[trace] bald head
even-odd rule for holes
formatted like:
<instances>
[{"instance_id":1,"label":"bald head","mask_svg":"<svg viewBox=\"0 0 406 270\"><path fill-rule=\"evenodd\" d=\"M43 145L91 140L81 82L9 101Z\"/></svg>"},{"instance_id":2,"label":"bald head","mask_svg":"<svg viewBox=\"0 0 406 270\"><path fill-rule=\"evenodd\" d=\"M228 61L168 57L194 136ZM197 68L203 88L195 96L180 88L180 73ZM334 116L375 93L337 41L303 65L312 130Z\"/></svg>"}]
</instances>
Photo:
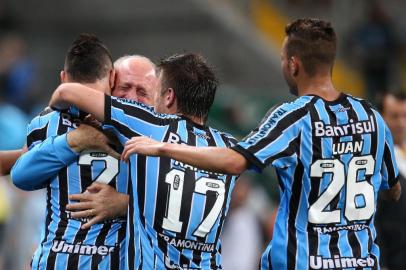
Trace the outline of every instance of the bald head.
<instances>
[{"instance_id":1,"label":"bald head","mask_svg":"<svg viewBox=\"0 0 406 270\"><path fill-rule=\"evenodd\" d=\"M132 56L125 56L120 58L115 61L114 66L116 73L116 77L115 86L111 95L133 100L149 105L154 105L153 102L155 97L157 81L156 69L151 60L143 56L134 55Z\"/></svg>"}]
</instances>

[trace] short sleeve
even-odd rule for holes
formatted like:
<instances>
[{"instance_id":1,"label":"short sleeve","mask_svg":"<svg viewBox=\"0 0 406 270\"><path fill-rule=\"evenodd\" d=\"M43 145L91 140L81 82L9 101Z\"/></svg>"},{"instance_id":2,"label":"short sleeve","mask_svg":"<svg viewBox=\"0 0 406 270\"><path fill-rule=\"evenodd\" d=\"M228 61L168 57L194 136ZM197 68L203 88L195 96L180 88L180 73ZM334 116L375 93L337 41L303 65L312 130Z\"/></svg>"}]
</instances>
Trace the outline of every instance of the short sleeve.
<instances>
[{"instance_id":1,"label":"short sleeve","mask_svg":"<svg viewBox=\"0 0 406 270\"><path fill-rule=\"evenodd\" d=\"M270 164L276 167L286 167L292 164L291 159L282 159L291 156L297 152L301 134L302 127L301 122L307 113L303 106L299 106L291 103L286 103L272 109L268 112L260 123L258 127L253 130L249 135L236 145L231 148L238 152L246 158L255 170L260 171ZM279 160L282 162L275 162Z\"/></svg>"}]
</instances>

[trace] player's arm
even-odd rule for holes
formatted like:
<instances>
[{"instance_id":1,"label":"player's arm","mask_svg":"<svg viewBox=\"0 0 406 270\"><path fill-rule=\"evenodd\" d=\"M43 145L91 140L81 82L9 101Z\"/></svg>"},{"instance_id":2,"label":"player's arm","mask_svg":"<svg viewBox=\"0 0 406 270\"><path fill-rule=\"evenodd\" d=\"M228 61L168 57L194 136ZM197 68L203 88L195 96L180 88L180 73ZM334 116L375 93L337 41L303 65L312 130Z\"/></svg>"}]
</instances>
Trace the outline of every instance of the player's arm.
<instances>
[{"instance_id":1,"label":"player's arm","mask_svg":"<svg viewBox=\"0 0 406 270\"><path fill-rule=\"evenodd\" d=\"M104 112L105 94L101 92L78 83L64 83L59 86L54 92L52 96L49 104L51 108L62 109L66 109L73 105L77 107L83 111L87 112L91 114L98 120L104 122Z\"/></svg>"},{"instance_id":2,"label":"player's arm","mask_svg":"<svg viewBox=\"0 0 406 270\"><path fill-rule=\"evenodd\" d=\"M401 187L400 182L398 182L388 190L383 190L381 193L383 197L383 199L388 200L397 201L400 199L401 193Z\"/></svg>"},{"instance_id":3,"label":"player's arm","mask_svg":"<svg viewBox=\"0 0 406 270\"><path fill-rule=\"evenodd\" d=\"M23 148L23 149L7 151L0 151L0 175L5 175L9 174L12 167L20 156L26 151L26 147Z\"/></svg>"},{"instance_id":4,"label":"player's arm","mask_svg":"<svg viewBox=\"0 0 406 270\"><path fill-rule=\"evenodd\" d=\"M393 139L390 130L385 123L385 137L383 159L381 171L382 179L381 187L383 198L389 200L397 201L400 199L401 191L401 186L399 180L399 173L395 157L393 143Z\"/></svg>"},{"instance_id":5,"label":"player's arm","mask_svg":"<svg viewBox=\"0 0 406 270\"><path fill-rule=\"evenodd\" d=\"M127 161L130 155L135 153L152 156L165 156L196 167L209 171L236 175L240 174L246 170L248 166L248 163L244 156L233 150L228 148L214 147L196 147L178 144L166 143L158 142L147 137L134 137L126 143L124 150L122 154L122 159Z\"/></svg>"},{"instance_id":6,"label":"player's arm","mask_svg":"<svg viewBox=\"0 0 406 270\"><path fill-rule=\"evenodd\" d=\"M67 143L67 134L59 136L51 136L41 143L34 146L26 153L19 158L11 170L11 178L15 186L23 190L29 191L43 188L49 179L56 174L59 170L73 162L76 159L78 154L71 149Z\"/></svg>"},{"instance_id":7,"label":"player's arm","mask_svg":"<svg viewBox=\"0 0 406 270\"><path fill-rule=\"evenodd\" d=\"M80 151L88 148L99 149L105 151L110 155L119 158L118 154L108 146L108 138L100 131L90 126L82 124L79 128L62 135L49 137L41 143L36 145L18 159L12 170L11 175L13 182L18 188L29 191L43 188L49 179L58 173L58 171L76 161Z\"/></svg>"}]
</instances>

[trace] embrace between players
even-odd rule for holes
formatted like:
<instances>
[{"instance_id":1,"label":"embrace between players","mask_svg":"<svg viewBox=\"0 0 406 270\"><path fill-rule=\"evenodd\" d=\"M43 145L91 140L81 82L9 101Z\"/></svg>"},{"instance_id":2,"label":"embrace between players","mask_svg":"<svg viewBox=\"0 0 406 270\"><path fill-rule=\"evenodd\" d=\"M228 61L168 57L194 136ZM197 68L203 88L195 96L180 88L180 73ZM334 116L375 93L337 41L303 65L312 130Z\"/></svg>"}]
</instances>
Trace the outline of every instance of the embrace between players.
<instances>
[{"instance_id":1,"label":"embrace between players","mask_svg":"<svg viewBox=\"0 0 406 270\"><path fill-rule=\"evenodd\" d=\"M109 51L93 36L80 36L68 52L61 78L63 83L53 93L50 104L53 109L44 112L30 123L27 139L28 152L20 157L11 173L14 184L26 190L47 187L47 214L41 242L33 257L32 269L221 269L221 246L219 238L237 176L248 168L260 171L268 165L274 166L278 174L281 198L272 241L262 256L260 269L319 269L354 268L379 269L379 249L376 243L376 232L373 224L378 193L382 189L387 197L397 200L400 195L397 166L394 159L392 137L380 114L365 101L337 91L332 83L331 78L336 51L336 38L334 30L328 22L315 19L299 19L288 25L281 55L282 71L292 94L299 96L295 101L272 108L260 123L246 138L238 142L230 135L207 126L206 122L217 86L215 74L202 57L194 54L175 55L164 60L145 74L150 87L143 87L145 99L130 95L127 87L117 88L121 72L117 69L116 85L110 97L115 75ZM115 159L120 151L122 161Z\"/></svg>"}]
</instances>

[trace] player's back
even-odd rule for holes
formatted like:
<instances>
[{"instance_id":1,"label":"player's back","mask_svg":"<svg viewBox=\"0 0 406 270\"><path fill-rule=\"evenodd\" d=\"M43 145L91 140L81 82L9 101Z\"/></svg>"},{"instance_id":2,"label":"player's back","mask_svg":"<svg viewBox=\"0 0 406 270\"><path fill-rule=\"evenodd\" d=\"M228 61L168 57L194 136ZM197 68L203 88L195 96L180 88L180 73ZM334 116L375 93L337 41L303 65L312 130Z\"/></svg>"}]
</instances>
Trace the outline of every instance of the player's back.
<instances>
[{"instance_id":1,"label":"player's back","mask_svg":"<svg viewBox=\"0 0 406 270\"><path fill-rule=\"evenodd\" d=\"M47 201L46 218L40 243L33 257L32 269L122 269L124 263L125 219L110 220L96 224L87 229L81 229L81 225L87 220L74 219L66 209L66 204L73 202L68 199L69 195L85 192L87 187L94 181L105 183L115 187L119 192L126 193L129 175L127 165L101 151L85 150L78 156L77 161L60 170L56 176L48 180L45 186L47 190ZM27 144L29 148L49 137L64 134L76 128L83 119L84 115L76 110L72 109L63 112L51 111L45 112L33 119L28 128Z\"/></svg>"},{"instance_id":2,"label":"player's back","mask_svg":"<svg viewBox=\"0 0 406 270\"><path fill-rule=\"evenodd\" d=\"M379 114L365 101L343 94L335 101L330 103L317 96L304 96L291 103L284 104L274 109L261 124L260 128L248 136L241 145L255 154L261 165L272 164L277 170L281 192L281 199L272 242L268 247L262 259L262 269L326 269L357 268L374 269L378 267L379 249L375 242L376 234L373 222L379 190L393 185L397 174L397 170L391 150L392 140L389 130Z\"/></svg>"},{"instance_id":3,"label":"player's back","mask_svg":"<svg viewBox=\"0 0 406 270\"><path fill-rule=\"evenodd\" d=\"M230 200L236 177L232 176L209 172L167 158L147 157L140 155L131 155L131 164L136 165L131 167L132 183L130 191L130 201L128 221L129 231L127 235L129 269L221 269L221 244L219 238ZM235 139L210 127L197 124L184 117L155 113L151 107L139 103L106 96L107 107L105 112L107 125L111 125L119 132L118 136L122 144L134 136L140 135L149 136L155 140L173 143L181 143L193 146L210 146L229 147L235 143ZM142 258L141 266L137 265L136 255L141 247ZM138 243L140 234L142 245ZM140 223L138 215L138 209L140 214Z\"/></svg>"}]
</instances>

